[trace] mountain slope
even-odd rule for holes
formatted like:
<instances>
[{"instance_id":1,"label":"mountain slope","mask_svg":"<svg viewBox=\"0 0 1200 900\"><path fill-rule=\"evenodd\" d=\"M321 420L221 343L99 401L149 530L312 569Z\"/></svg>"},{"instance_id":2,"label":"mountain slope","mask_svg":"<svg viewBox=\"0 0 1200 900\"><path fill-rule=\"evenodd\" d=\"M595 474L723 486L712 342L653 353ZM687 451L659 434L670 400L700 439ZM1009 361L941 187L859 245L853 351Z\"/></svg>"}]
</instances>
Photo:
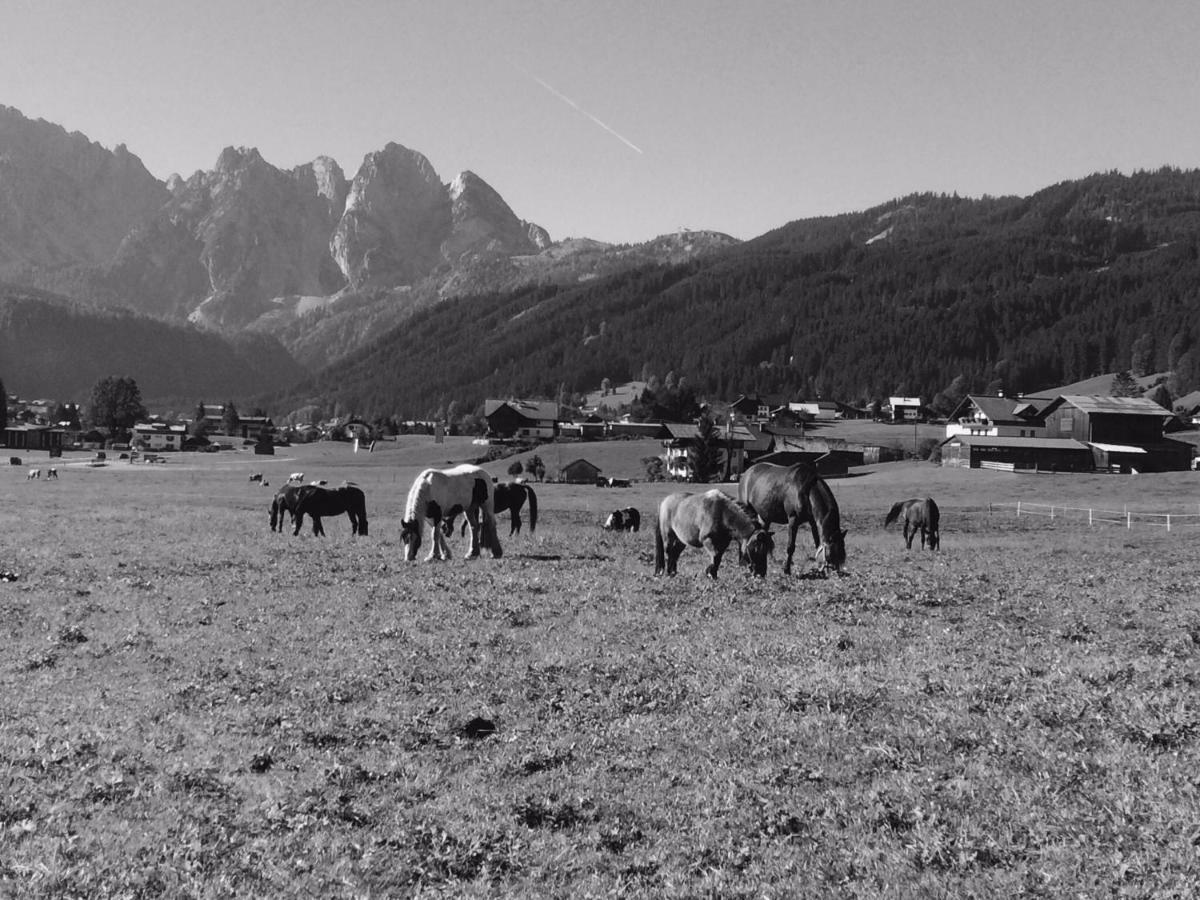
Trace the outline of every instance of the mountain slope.
<instances>
[{"instance_id":1,"label":"mountain slope","mask_svg":"<svg viewBox=\"0 0 1200 900\"><path fill-rule=\"evenodd\" d=\"M0 373L8 390L25 396L46 396L66 400L85 401L96 382L110 374L135 378L145 401L195 402L200 399L240 397L257 390L276 390L298 381L305 373L275 339L259 335L238 336L231 339L185 325L171 324L123 310L105 311L86 308L60 297L31 289L0 284Z\"/></svg>"},{"instance_id":2,"label":"mountain slope","mask_svg":"<svg viewBox=\"0 0 1200 900\"><path fill-rule=\"evenodd\" d=\"M511 292L484 294L424 310L344 363L332 366L277 401L285 407L320 394L368 415L425 415L453 399L470 409L487 396L542 395L589 390L605 376L615 381L672 370L709 397L728 399L742 392L776 391L863 401L898 393L931 396L957 379L969 390L1029 391L1131 366L1136 342L1150 369L1174 369L1183 390L1200 376L1200 173L1165 170L1129 176L1106 174L1057 185L1029 197L972 199L916 195L861 213L795 222L752 241L676 265L650 265L577 284L530 286Z\"/></svg>"}]
</instances>

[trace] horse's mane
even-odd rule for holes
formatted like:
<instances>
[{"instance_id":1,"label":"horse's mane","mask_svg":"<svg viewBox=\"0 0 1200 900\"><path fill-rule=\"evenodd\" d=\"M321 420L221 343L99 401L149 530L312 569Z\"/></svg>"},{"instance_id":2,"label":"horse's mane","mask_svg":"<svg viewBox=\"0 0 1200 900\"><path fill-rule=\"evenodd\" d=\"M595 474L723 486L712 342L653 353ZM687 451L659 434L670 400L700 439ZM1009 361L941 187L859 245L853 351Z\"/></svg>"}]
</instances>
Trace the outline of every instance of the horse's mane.
<instances>
[{"instance_id":1,"label":"horse's mane","mask_svg":"<svg viewBox=\"0 0 1200 900\"><path fill-rule=\"evenodd\" d=\"M731 506L735 508L748 518L756 527L760 527L760 522L757 512L749 502L744 501L734 498L730 498Z\"/></svg>"},{"instance_id":2,"label":"horse's mane","mask_svg":"<svg viewBox=\"0 0 1200 900\"><path fill-rule=\"evenodd\" d=\"M418 520L423 517L419 511L422 507L422 501L427 495L429 490L430 476L433 469L426 469L419 474L409 491L402 521L408 522Z\"/></svg>"}]
</instances>

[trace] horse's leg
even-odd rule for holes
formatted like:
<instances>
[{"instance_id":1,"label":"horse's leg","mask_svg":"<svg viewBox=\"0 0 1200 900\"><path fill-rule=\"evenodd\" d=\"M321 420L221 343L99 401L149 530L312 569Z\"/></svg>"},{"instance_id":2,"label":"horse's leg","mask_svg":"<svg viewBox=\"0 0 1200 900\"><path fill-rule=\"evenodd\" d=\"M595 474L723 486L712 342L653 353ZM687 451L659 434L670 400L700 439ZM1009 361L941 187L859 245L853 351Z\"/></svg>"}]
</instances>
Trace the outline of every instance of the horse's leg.
<instances>
[{"instance_id":1,"label":"horse's leg","mask_svg":"<svg viewBox=\"0 0 1200 900\"><path fill-rule=\"evenodd\" d=\"M678 560L685 546L672 529L668 533L666 540L666 554L667 558L666 573L669 577L677 574L677 566Z\"/></svg>"},{"instance_id":2,"label":"horse's leg","mask_svg":"<svg viewBox=\"0 0 1200 900\"><path fill-rule=\"evenodd\" d=\"M311 516L313 524L313 536L324 536L325 534L320 516L313 514Z\"/></svg>"},{"instance_id":3,"label":"horse's leg","mask_svg":"<svg viewBox=\"0 0 1200 900\"><path fill-rule=\"evenodd\" d=\"M431 529L431 547L429 553L426 558L426 562L443 559L441 545L444 541L444 537L442 531L440 518L428 518Z\"/></svg>"},{"instance_id":4,"label":"horse's leg","mask_svg":"<svg viewBox=\"0 0 1200 900\"><path fill-rule=\"evenodd\" d=\"M298 511L293 511L293 519L294 525L293 536L298 535L302 525L303 519L303 513Z\"/></svg>"},{"instance_id":5,"label":"horse's leg","mask_svg":"<svg viewBox=\"0 0 1200 900\"><path fill-rule=\"evenodd\" d=\"M722 540L710 535L701 542L710 555L710 564L706 569L706 575L715 581L723 555L728 546L728 540Z\"/></svg>"},{"instance_id":6,"label":"horse's leg","mask_svg":"<svg viewBox=\"0 0 1200 900\"><path fill-rule=\"evenodd\" d=\"M520 533L522 523L519 511L519 506L515 505L511 508L510 533L510 537Z\"/></svg>"},{"instance_id":7,"label":"horse's leg","mask_svg":"<svg viewBox=\"0 0 1200 900\"><path fill-rule=\"evenodd\" d=\"M916 529L914 528L910 529L909 523L906 520L903 531L906 544L906 549L911 550L913 539L915 537Z\"/></svg>"},{"instance_id":8,"label":"horse's leg","mask_svg":"<svg viewBox=\"0 0 1200 900\"><path fill-rule=\"evenodd\" d=\"M466 511L467 519L470 525L471 538L469 547L466 558L471 559L478 558L480 554L481 534L480 511L479 507L475 505L470 505Z\"/></svg>"},{"instance_id":9,"label":"horse's leg","mask_svg":"<svg viewBox=\"0 0 1200 900\"><path fill-rule=\"evenodd\" d=\"M785 563L783 569L784 574L791 574L797 534L800 523L799 515L797 514L790 517L788 525L788 540Z\"/></svg>"}]
</instances>

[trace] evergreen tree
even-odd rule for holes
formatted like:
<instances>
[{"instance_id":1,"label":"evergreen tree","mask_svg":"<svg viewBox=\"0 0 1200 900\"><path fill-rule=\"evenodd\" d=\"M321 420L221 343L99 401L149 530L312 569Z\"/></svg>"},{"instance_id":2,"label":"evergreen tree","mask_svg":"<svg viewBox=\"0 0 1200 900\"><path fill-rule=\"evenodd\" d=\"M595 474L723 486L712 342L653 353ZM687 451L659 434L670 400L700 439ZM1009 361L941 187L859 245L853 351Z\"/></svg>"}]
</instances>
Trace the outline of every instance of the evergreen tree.
<instances>
[{"instance_id":1,"label":"evergreen tree","mask_svg":"<svg viewBox=\"0 0 1200 900\"><path fill-rule=\"evenodd\" d=\"M231 400L224 405L222 416L222 430L225 435L231 436L235 436L239 433L240 427L240 418L236 407Z\"/></svg>"},{"instance_id":2,"label":"evergreen tree","mask_svg":"<svg viewBox=\"0 0 1200 900\"><path fill-rule=\"evenodd\" d=\"M688 451L689 465L692 481L699 483L709 483L718 475L721 470L724 455L721 447L722 437L714 421L708 414L704 412L697 421L697 437Z\"/></svg>"},{"instance_id":3,"label":"evergreen tree","mask_svg":"<svg viewBox=\"0 0 1200 900\"><path fill-rule=\"evenodd\" d=\"M8 397L2 379L0 379L0 430L7 428L7 407Z\"/></svg>"},{"instance_id":4,"label":"evergreen tree","mask_svg":"<svg viewBox=\"0 0 1200 900\"><path fill-rule=\"evenodd\" d=\"M1117 373L1114 379L1112 389L1112 396L1117 397L1140 397L1142 394L1141 388L1128 370L1124 370Z\"/></svg>"}]
</instances>

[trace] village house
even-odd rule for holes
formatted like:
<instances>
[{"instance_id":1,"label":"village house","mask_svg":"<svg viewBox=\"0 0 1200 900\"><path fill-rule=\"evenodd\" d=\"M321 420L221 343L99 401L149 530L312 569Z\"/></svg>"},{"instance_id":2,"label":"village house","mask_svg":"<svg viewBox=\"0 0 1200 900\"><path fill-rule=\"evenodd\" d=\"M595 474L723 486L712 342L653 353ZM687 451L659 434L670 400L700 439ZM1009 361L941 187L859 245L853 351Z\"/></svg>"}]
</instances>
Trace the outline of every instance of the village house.
<instances>
[{"instance_id":1,"label":"village house","mask_svg":"<svg viewBox=\"0 0 1200 900\"><path fill-rule=\"evenodd\" d=\"M186 426L180 424L174 425L161 422L145 422L135 424L130 446L136 449L152 451L178 451L183 449L183 443L187 436Z\"/></svg>"},{"instance_id":2,"label":"village house","mask_svg":"<svg viewBox=\"0 0 1200 900\"><path fill-rule=\"evenodd\" d=\"M1041 435L1042 429L1036 402L1022 398L1008 398L1001 395L968 395L961 400L948 417L945 436L965 435L987 437L1036 437Z\"/></svg>"},{"instance_id":3,"label":"village house","mask_svg":"<svg viewBox=\"0 0 1200 900\"><path fill-rule=\"evenodd\" d=\"M487 422L487 437L501 440L518 439L523 440L553 440L557 433L558 404L552 401L506 400L485 400L484 417Z\"/></svg>"},{"instance_id":4,"label":"village house","mask_svg":"<svg viewBox=\"0 0 1200 900\"><path fill-rule=\"evenodd\" d=\"M839 404L833 401L815 400L790 401L787 406L790 411L807 415L809 421L820 421L831 422L840 417Z\"/></svg>"},{"instance_id":5,"label":"village house","mask_svg":"<svg viewBox=\"0 0 1200 900\"><path fill-rule=\"evenodd\" d=\"M910 397L894 396L889 398L889 409L891 421L895 423L919 421L923 418L924 411L920 397Z\"/></svg>"},{"instance_id":6,"label":"village house","mask_svg":"<svg viewBox=\"0 0 1200 900\"><path fill-rule=\"evenodd\" d=\"M587 460L582 458L573 461L562 467L559 474L559 481L574 484L595 484L601 472L600 468Z\"/></svg>"},{"instance_id":7,"label":"village house","mask_svg":"<svg viewBox=\"0 0 1200 900\"><path fill-rule=\"evenodd\" d=\"M727 470L736 478L755 457L770 451L773 445L771 437L756 425L733 423L718 427L723 462L722 469ZM698 438L698 427L693 423L663 423L669 435L663 442L665 469L670 478L686 481L692 477L689 455Z\"/></svg>"}]
</instances>

